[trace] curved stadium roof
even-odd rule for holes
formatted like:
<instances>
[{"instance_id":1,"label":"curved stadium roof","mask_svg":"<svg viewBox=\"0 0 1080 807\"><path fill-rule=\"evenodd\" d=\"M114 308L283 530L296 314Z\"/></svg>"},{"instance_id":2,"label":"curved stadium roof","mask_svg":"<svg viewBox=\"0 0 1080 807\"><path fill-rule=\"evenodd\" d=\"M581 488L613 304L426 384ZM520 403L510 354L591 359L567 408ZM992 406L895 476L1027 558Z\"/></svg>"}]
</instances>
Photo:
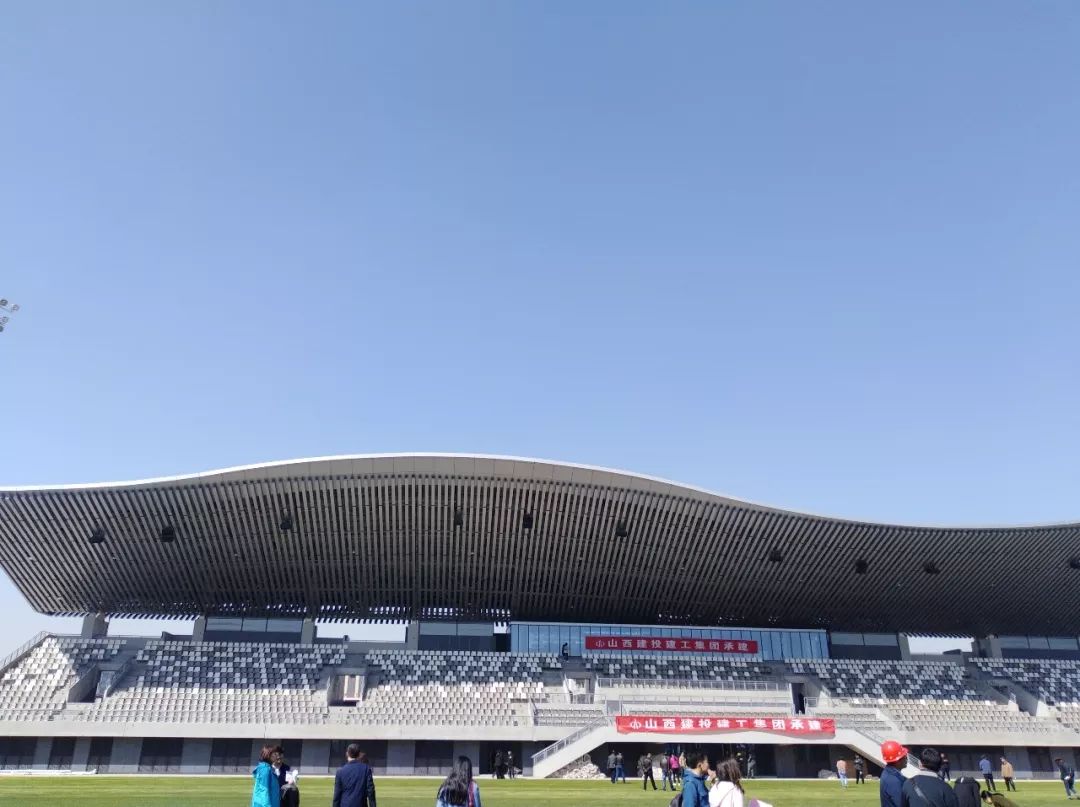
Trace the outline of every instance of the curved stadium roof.
<instances>
[{"instance_id":1,"label":"curved stadium roof","mask_svg":"<svg viewBox=\"0 0 1080 807\"><path fill-rule=\"evenodd\" d=\"M641 475L543 460L467 455L409 454L332 457L263 464L177 477L103 484L0 488L0 564L35 609L49 614L314 616L319 619L470 619L802 627L940 634L1057 633L1080 617L1080 573L1068 563L1080 550L1080 524L989 528L945 528L867 523L780 510ZM166 525L175 528L175 542L158 540ZM106 532L102 544L89 541L98 528ZM286 513L293 526L284 532L278 527Z\"/></svg>"}]
</instances>

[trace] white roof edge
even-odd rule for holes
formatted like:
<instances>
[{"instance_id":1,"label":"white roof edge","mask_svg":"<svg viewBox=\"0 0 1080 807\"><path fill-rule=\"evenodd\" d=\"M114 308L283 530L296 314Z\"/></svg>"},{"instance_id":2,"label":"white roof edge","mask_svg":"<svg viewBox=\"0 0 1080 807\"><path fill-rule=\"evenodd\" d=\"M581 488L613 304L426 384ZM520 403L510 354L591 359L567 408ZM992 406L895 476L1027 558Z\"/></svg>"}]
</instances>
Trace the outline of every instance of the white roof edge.
<instances>
[{"instance_id":1,"label":"white roof edge","mask_svg":"<svg viewBox=\"0 0 1080 807\"><path fill-rule=\"evenodd\" d=\"M48 485L0 486L1 493L84 491L198 481L232 474L305 464L341 461L418 458L466 459L517 462L562 467L622 476L663 485L712 498L722 499L737 504L795 516L841 522L916 529L978 530L1045 529L1080 526L1078 522L1069 521L1044 523L982 525L928 524L905 523L899 524L792 510L723 494L703 488L654 476L595 465L507 455L442 452L385 453L332 455L263 462L193 473L126 481Z\"/></svg>"}]
</instances>

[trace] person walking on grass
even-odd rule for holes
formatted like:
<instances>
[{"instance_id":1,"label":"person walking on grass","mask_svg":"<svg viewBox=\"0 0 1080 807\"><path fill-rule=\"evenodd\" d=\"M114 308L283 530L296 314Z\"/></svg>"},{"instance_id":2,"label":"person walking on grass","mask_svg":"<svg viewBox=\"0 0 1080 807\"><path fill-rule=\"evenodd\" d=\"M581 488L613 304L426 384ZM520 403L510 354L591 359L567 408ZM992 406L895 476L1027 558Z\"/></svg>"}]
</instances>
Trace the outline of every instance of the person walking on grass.
<instances>
[{"instance_id":1,"label":"person walking on grass","mask_svg":"<svg viewBox=\"0 0 1080 807\"><path fill-rule=\"evenodd\" d=\"M1074 788L1075 776L1075 768L1070 764L1066 764L1060 756L1053 761L1058 767L1061 781L1063 782L1066 793L1068 799L1072 799L1077 795Z\"/></svg>"},{"instance_id":2,"label":"person walking on grass","mask_svg":"<svg viewBox=\"0 0 1080 807\"><path fill-rule=\"evenodd\" d=\"M661 755L662 791L668 791L669 782L672 790L675 791L675 784L672 778L669 755L666 752Z\"/></svg>"},{"instance_id":3,"label":"person walking on grass","mask_svg":"<svg viewBox=\"0 0 1080 807\"><path fill-rule=\"evenodd\" d=\"M1001 769L1001 776L1006 786L1006 790L1015 792L1016 788L1014 780L1015 773L1013 764L1005 757L1000 757Z\"/></svg>"},{"instance_id":4,"label":"person walking on grass","mask_svg":"<svg viewBox=\"0 0 1080 807\"><path fill-rule=\"evenodd\" d=\"M858 784L865 784L865 762L860 754L856 753L854 759L854 767L856 782Z\"/></svg>"},{"instance_id":5,"label":"person walking on grass","mask_svg":"<svg viewBox=\"0 0 1080 807\"><path fill-rule=\"evenodd\" d=\"M978 764L981 773L987 785L987 790L992 791L996 791L991 764L987 755L983 754Z\"/></svg>"},{"instance_id":6,"label":"person walking on grass","mask_svg":"<svg viewBox=\"0 0 1080 807\"><path fill-rule=\"evenodd\" d=\"M453 768L439 788L436 799L435 807L482 807L479 787L473 778L471 760L466 756L459 756Z\"/></svg>"},{"instance_id":7,"label":"person walking on grass","mask_svg":"<svg viewBox=\"0 0 1080 807\"><path fill-rule=\"evenodd\" d=\"M272 762L274 754L274 746L264 745L261 750L259 762L253 771L253 789L251 803L251 807L280 807L280 800L281 788L272 766Z\"/></svg>"},{"instance_id":8,"label":"person walking on grass","mask_svg":"<svg viewBox=\"0 0 1080 807\"><path fill-rule=\"evenodd\" d=\"M845 789L848 787L847 767L846 759L839 759L836 764L836 768L839 781L842 788Z\"/></svg>"},{"instance_id":9,"label":"person walking on grass","mask_svg":"<svg viewBox=\"0 0 1080 807\"><path fill-rule=\"evenodd\" d=\"M332 807L376 807L376 798L374 781L370 766L361 759L365 757L358 743L351 743L346 750L346 763L336 772L332 800Z\"/></svg>"},{"instance_id":10,"label":"person walking on grass","mask_svg":"<svg viewBox=\"0 0 1080 807\"><path fill-rule=\"evenodd\" d=\"M610 780L612 784L616 784L616 756L614 750L611 749L607 758L607 769Z\"/></svg>"},{"instance_id":11,"label":"person walking on grass","mask_svg":"<svg viewBox=\"0 0 1080 807\"><path fill-rule=\"evenodd\" d=\"M622 783L626 783L625 770L623 755L621 752L617 752L615 761L616 769L616 778L621 780Z\"/></svg>"},{"instance_id":12,"label":"person walking on grass","mask_svg":"<svg viewBox=\"0 0 1080 807\"><path fill-rule=\"evenodd\" d=\"M639 759L638 767L639 773L642 777L643 785L643 790L647 790L647 784L651 781L653 790L657 790L654 777L652 757L649 753L645 753Z\"/></svg>"}]
</instances>

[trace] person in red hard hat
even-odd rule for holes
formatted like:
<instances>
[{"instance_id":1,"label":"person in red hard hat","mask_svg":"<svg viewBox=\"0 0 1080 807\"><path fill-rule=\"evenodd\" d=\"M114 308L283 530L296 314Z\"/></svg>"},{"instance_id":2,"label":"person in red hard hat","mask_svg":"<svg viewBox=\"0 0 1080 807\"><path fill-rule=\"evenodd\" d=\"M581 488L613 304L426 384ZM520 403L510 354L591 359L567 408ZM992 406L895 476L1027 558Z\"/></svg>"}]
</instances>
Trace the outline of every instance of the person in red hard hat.
<instances>
[{"instance_id":1,"label":"person in red hard hat","mask_svg":"<svg viewBox=\"0 0 1080 807\"><path fill-rule=\"evenodd\" d=\"M880 799L881 807L901 807L903 787L905 780L901 772L906 765L908 752L906 748L896 741L888 740L881 745L881 753L885 766L882 771L880 779Z\"/></svg>"}]
</instances>

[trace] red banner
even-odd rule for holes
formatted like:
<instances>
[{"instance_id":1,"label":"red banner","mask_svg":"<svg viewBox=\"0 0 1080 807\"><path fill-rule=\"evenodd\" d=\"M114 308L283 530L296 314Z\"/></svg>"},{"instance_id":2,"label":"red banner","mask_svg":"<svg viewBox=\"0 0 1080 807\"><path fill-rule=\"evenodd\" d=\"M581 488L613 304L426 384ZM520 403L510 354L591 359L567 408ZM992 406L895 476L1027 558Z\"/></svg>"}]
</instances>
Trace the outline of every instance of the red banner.
<instances>
[{"instance_id":1,"label":"red banner","mask_svg":"<svg viewBox=\"0 0 1080 807\"><path fill-rule=\"evenodd\" d=\"M616 717L616 727L619 733L700 733L746 731L757 731L789 735L824 737L832 737L835 733L835 721L831 719L810 719L803 717L775 718L730 717L704 716L670 717L622 715Z\"/></svg>"},{"instance_id":2,"label":"red banner","mask_svg":"<svg viewBox=\"0 0 1080 807\"><path fill-rule=\"evenodd\" d=\"M732 639L692 639L657 637L627 637L590 635L585 637L585 650L618 650L674 652L691 652L735 654L758 654L758 644L755 640Z\"/></svg>"}]
</instances>

